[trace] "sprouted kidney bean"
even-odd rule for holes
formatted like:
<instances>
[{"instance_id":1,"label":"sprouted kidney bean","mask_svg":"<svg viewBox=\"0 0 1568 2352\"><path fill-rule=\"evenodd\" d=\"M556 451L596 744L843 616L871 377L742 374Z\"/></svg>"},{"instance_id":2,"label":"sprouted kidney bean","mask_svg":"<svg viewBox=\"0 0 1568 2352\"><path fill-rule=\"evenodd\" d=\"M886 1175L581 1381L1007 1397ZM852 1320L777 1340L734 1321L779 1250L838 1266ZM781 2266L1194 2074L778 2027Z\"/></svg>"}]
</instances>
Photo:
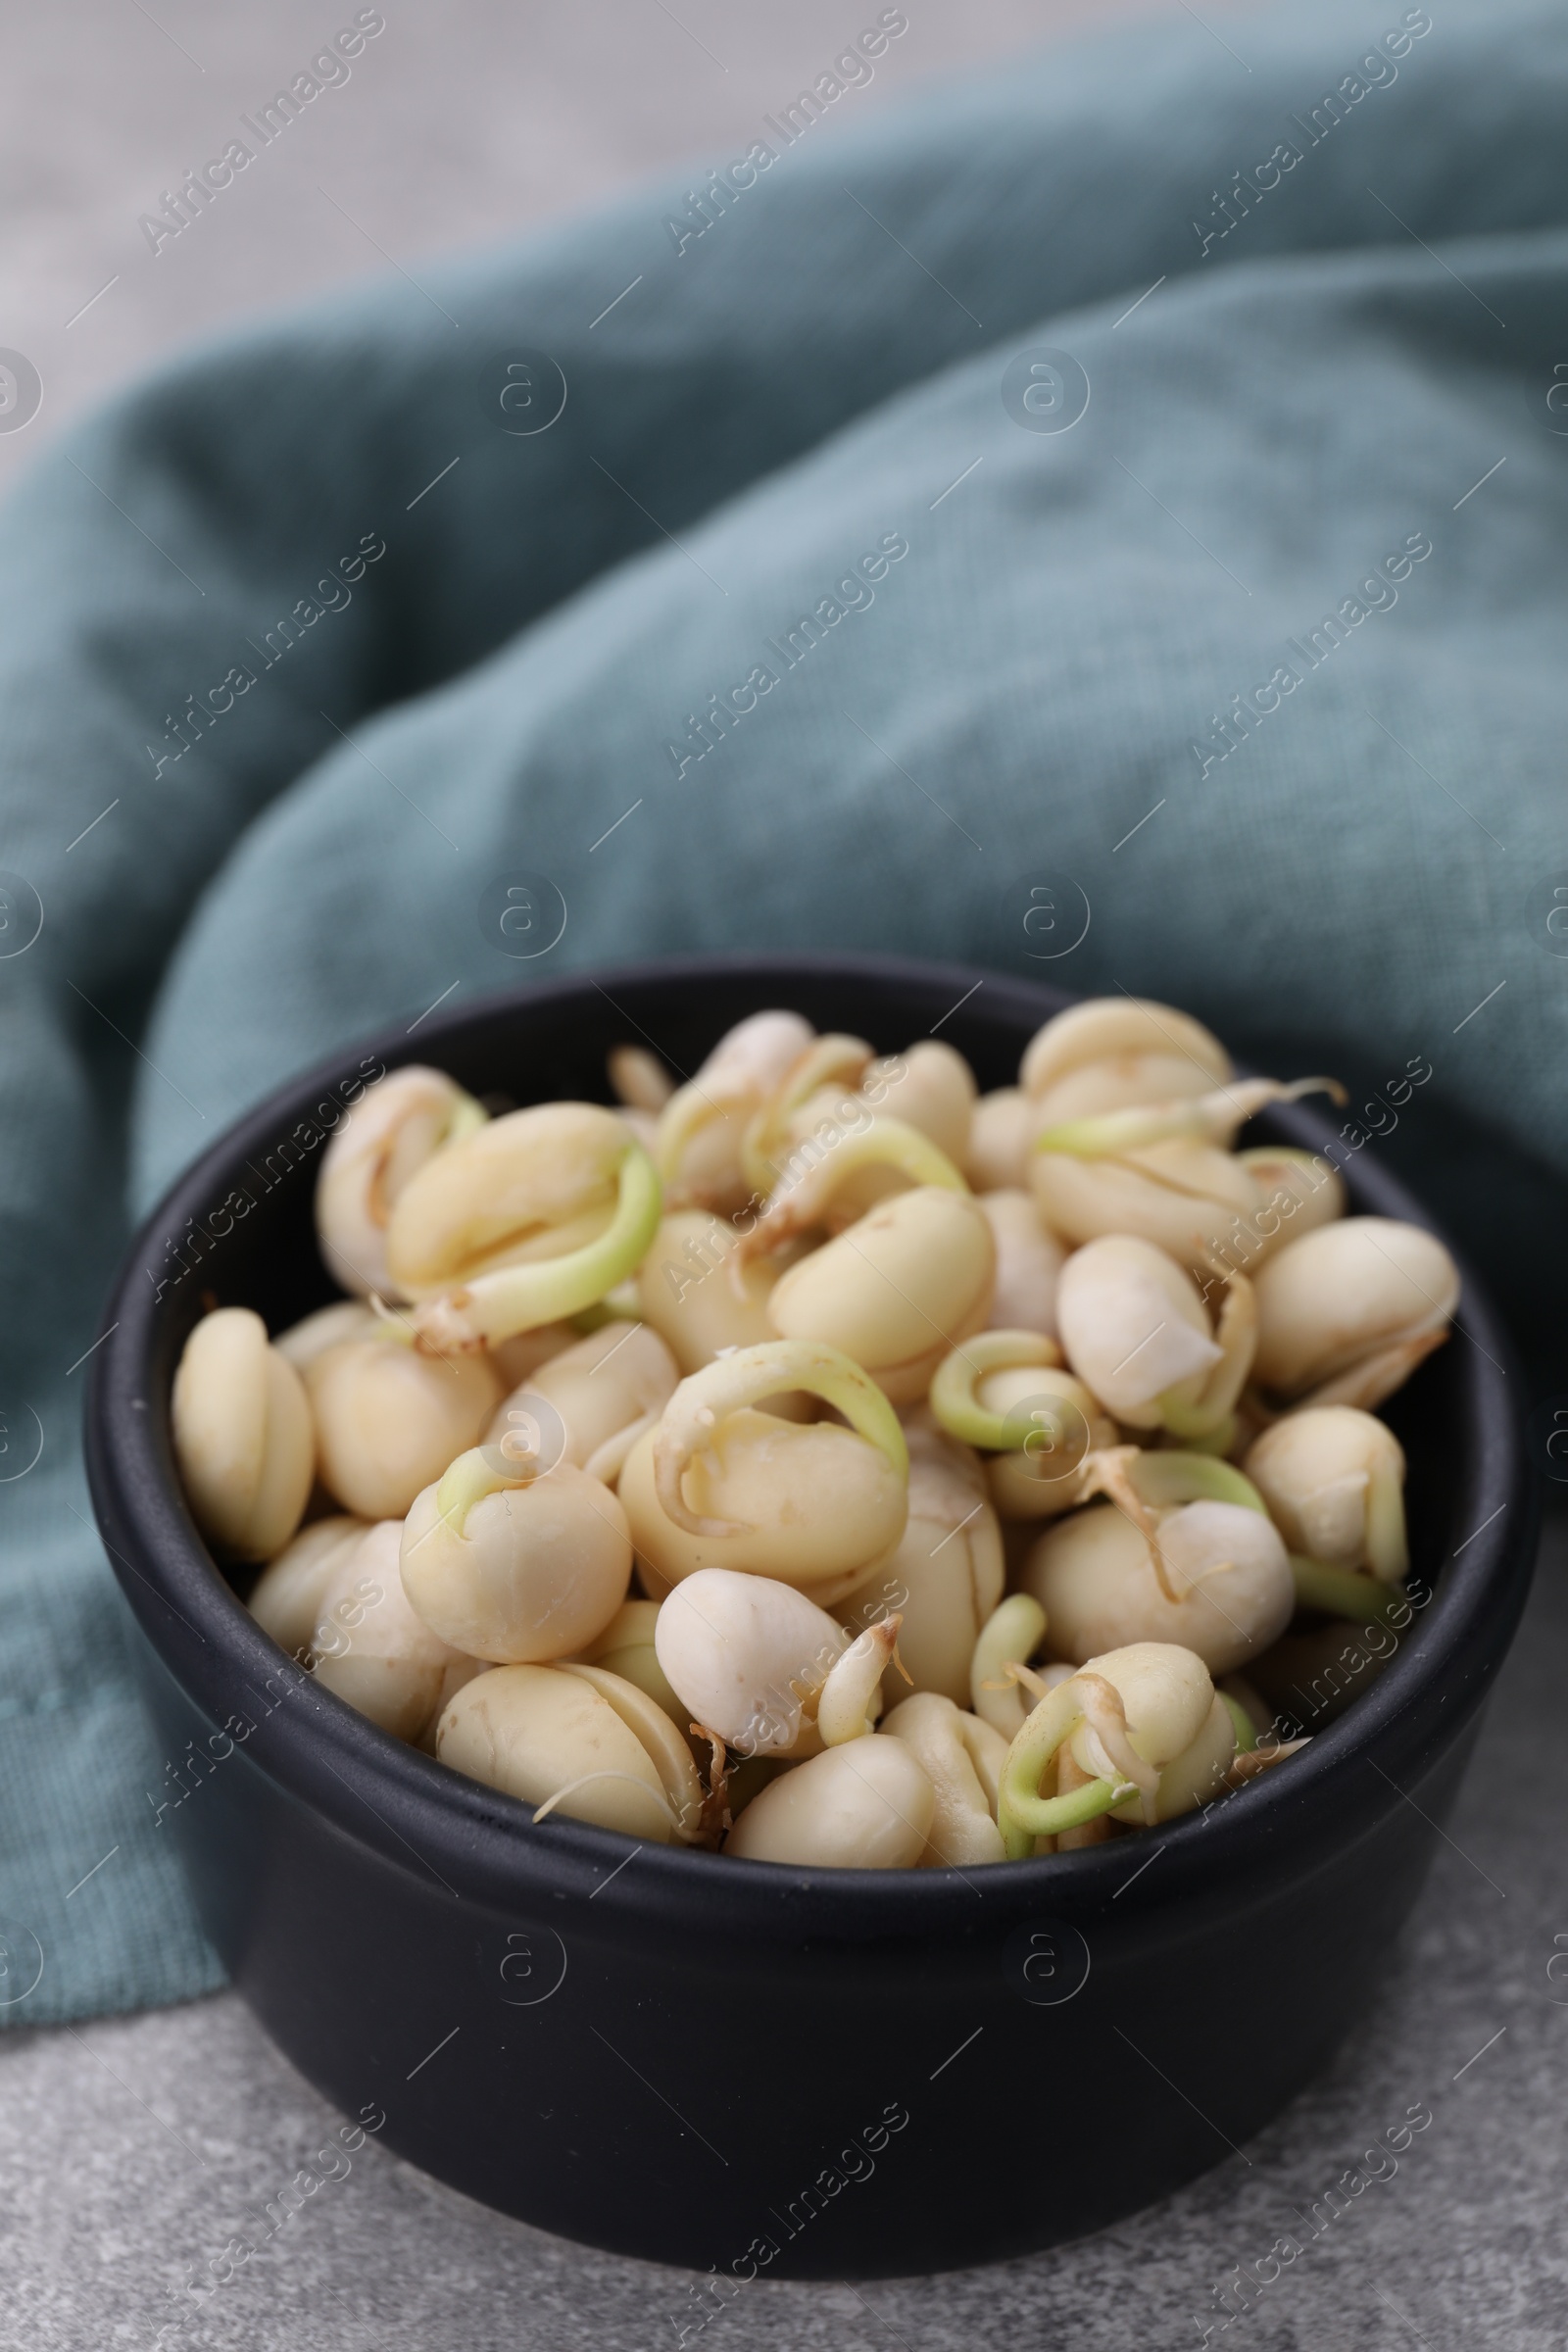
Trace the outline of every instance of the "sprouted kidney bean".
<instances>
[{"instance_id":1,"label":"sprouted kidney bean","mask_svg":"<svg viewBox=\"0 0 1568 2352\"><path fill-rule=\"evenodd\" d=\"M592 1306L637 1268L658 1227L661 1190L651 1158L623 1120L595 1105L563 1102L514 1112L475 1129L428 1158L397 1197L387 1232L387 1261L392 1278L413 1300L416 1344L437 1355L486 1347Z\"/></svg>"},{"instance_id":2,"label":"sprouted kidney bean","mask_svg":"<svg viewBox=\"0 0 1568 2352\"><path fill-rule=\"evenodd\" d=\"M387 1236L394 1206L410 1181L433 1155L486 1122L483 1107L442 1072L412 1064L389 1075L351 1111L326 1148L316 1195L317 1224L323 1259L343 1288L359 1295L396 1296L387 1260Z\"/></svg>"},{"instance_id":3,"label":"sprouted kidney bean","mask_svg":"<svg viewBox=\"0 0 1568 2352\"><path fill-rule=\"evenodd\" d=\"M194 1519L220 1561L264 1564L250 1602L258 1624L340 1701L530 1809L721 1857L793 1868L939 1869L1064 1855L1201 1809L1291 1756L1288 1693L1316 1649L1394 1637L1409 1566L1402 1449L1376 1410L1446 1338L1460 1287L1448 1252L1421 1228L1346 1213L1342 1180L1307 1151L1237 1143L1253 1111L1333 1081L1241 1080L1211 1032L1172 1006L1121 997L1080 1004L1047 1023L1024 1053L1016 1084L984 1095L953 1047L926 1038L892 1053L775 1008L742 1020L684 1085L644 1042L615 1049L609 1079L621 1107L554 1102L494 1117L441 1071L410 1066L369 1093L325 1152L316 1201L322 1262L343 1296L273 1339L249 1307L220 1303L192 1329L171 1399L174 1452Z\"/></svg>"},{"instance_id":4,"label":"sprouted kidney bean","mask_svg":"<svg viewBox=\"0 0 1568 2352\"><path fill-rule=\"evenodd\" d=\"M840 1348L805 1340L777 1340L726 1355L680 1383L658 1424L631 1450L618 1483L640 1563L666 1587L706 1567L724 1566L776 1577L831 1606L889 1559L904 1533L907 1515L907 1446L893 1406L878 1384ZM759 1408L769 1396L800 1390L839 1409L847 1422L789 1423Z\"/></svg>"}]
</instances>

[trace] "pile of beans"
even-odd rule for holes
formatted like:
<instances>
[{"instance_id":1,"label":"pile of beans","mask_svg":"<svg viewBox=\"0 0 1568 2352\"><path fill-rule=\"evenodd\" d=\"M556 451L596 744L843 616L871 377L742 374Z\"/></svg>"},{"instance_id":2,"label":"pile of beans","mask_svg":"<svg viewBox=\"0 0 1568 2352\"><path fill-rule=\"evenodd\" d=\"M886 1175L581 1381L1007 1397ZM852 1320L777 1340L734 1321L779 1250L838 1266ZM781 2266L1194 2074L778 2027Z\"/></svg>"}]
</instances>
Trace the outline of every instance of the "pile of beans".
<instances>
[{"instance_id":1,"label":"pile of beans","mask_svg":"<svg viewBox=\"0 0 1568 2352\"><path fill-rule=\"evenodd\" d=\"M435 1068L400 1068L362 1101L326 1150L315 1203L323 1260L347 1296L274 1338L250 1308L217 1305L192 1329L172 1388L173 1444L192 1515L220 1558L264 1565L249 1602L258 1623L328 1689L392 1734L526 1803L648 1839L790 1866L967 1867L1099 1843L1200 1807L1299 1748L1300 1712L1281 1703L1327 1645L1408 1619L1402 1448L1375 1410L1446 1337L1460 1286L1447 1251L1421 1228L1346 1212L1338 1173L1304 1150L1233 1147L1252 1112L1332 1081L1238 1080L1218 1040L1173 1007L1125 998L1083 1003L1047 1023L1024 1053L1017 1086L981 1097L963 1057L930 1038L892 1057L779 1009L741 1021L684 1086L635 1047L610 1057L618 1109L566 1101L493 1115Z\"/></svg>"}]
</instances>

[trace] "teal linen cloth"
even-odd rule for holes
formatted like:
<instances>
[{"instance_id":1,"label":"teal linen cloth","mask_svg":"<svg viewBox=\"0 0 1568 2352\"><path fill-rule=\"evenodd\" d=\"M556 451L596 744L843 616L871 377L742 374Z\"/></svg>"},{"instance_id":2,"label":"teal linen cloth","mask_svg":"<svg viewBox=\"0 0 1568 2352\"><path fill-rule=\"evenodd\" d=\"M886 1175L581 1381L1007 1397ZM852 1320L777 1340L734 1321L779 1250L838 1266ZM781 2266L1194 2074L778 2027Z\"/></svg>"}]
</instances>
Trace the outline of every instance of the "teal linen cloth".
<instances>
[{"instance_id":1,"label":"teal linen cloth","mask_svg":"<svg viewBox=\"0 0 1568 2352\"><path fill-rule=\"evenodd\" d=\"M154 1810L165 1772L133 1702L120 1616L82 1490L75 1434L84 1351L132 1212L267 1088L364 1030L501 986L651 953L765 946L891 948L1172 999L1296 1069L1337 1064L1375 1081L1427 1060L1426 1182L1506 1272L1552 1231L1568 1151L1568 982L1550 892L1568 879L1563 775L1568 560L1568 23L1554 5L1381 4L1313 14L1129 26L850 127L853 98L761 122L736 158L500 253L434 266L233 334L167 368L43 457L6 513L0 658L4 1349L0 1391L0 2019L23 2025L186 1996L218 1982ZM520 869L550 878L568 919L547 956L515 961L480 901Z\"/></svg>"}]
</instances>

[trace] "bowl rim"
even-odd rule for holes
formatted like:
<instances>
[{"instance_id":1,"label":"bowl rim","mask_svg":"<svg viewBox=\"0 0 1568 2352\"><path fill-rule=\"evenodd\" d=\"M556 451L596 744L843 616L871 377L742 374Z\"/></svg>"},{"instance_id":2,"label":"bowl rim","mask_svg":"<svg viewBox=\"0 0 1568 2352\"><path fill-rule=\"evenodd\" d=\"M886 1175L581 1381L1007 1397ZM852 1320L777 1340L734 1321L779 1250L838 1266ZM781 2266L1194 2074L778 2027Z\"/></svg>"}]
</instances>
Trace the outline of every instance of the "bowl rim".
<instances>
[{"instance_id":1,"label":"bowl rim","mask_svg":"<svg viewBox=\"0 0 1568 2352\"><path fill-rule=\"evenodd\" d=\"M1024 1919L1099 1917L1130 1883L1125 1840L967 1874L956 1867L883 1872L780 1866L640 1841L560 1816L536 1826L523 1802L469 1780L371 1724L288 1659L248 1614L196 1531L174 1478L167 1438L168 1400L150 1396L149 1366L163 1311L146 1272L166 1241L228 1191L234 1168L265 1150L359 1065L440 1060L442 1041L494 1020L598 996L629 1021L615 998L652 988L775 985L782 1004L792 978L966 998L984 986L1008 1019L1037 1024L1077 999L1067 991L984 968L861 953L672 956L489 992L410 1031L389 1027L296 1074L231 1124L172 1184L131 1240L103 1314L86 1403L87 1475L100 1533L127 1603L164 1666L215 1727L275 1685L255 1760L285 1790L397 1866L446 1889L507 1913L539 1915L552 1898L579 1904L606 1890L599 1932L721 1929L729 1940L933 1938L1004 1931ZM1370 1687L1299 1755L1206 1808L1159 1827L1164 1863L1119 1916L1200 1898L1238 1873L1306 1866L1325 1846L1369 1835L1453 1740L1481 1700L1523 1606L1532 1565L1536 1496L1509 1403L1512 1346L1494 1307L1447 1234L1386 1168L1359 1160L1345 1172L1352 1213L1396 1216L1440 1235L1458 1262L1463 1284L1452 1345L1466 1342L1462 1379L1473 1429L1462 1474L1478 1522L1443 1562L1441 1587ZM1276 1106L1265 1123L1287 1141L1322 1151L1333 1127L1304 1103ZM1373 1764L1383 1786L1351 1771L1357 1761Z\"/></svg>"}]
</instances>

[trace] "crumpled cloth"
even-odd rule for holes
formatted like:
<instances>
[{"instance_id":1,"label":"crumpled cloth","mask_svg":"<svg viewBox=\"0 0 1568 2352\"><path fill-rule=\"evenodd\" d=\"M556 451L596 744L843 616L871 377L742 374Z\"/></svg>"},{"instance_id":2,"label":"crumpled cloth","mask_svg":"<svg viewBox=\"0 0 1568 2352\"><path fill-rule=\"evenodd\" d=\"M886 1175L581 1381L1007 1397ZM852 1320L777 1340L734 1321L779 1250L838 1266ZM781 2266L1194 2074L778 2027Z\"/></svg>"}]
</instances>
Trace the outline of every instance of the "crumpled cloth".
<instances>
[{"instance_id":1,"label":"crumpled cloth","mask_svg":"<svg viewBox=\"0 0 1568 2352\"><path fill-rule=\"evenodd\" d=\"M1175 1000L1289 1073L1329 1065L1372 1089L1419 1057L1434 1076L1396 1130L1369 1092L1365 1149L1412 1154L1417 1177L1548 1339L1562 1309L1561 1175L1568 1162L1568 847L1563 779L1568 556L1568 21L1543 3L1407 9L1383 5L1125 28L945 88L857 129L823 78L738 154L506 251L432 266L243 329L172 364L47 453L6 509L0 703L8 785L0 833L0 1227L6 1300L0 1379L0 2020L27 2024L187 1996L218 1981L155 1810L166 1776L131 1692L122 1619L82 1491L75 1427L83 1354L133 1210L275 1081L372 1027L503 985L648 954L737 947L890 948Z\"/></svg>"}]
</instances>

